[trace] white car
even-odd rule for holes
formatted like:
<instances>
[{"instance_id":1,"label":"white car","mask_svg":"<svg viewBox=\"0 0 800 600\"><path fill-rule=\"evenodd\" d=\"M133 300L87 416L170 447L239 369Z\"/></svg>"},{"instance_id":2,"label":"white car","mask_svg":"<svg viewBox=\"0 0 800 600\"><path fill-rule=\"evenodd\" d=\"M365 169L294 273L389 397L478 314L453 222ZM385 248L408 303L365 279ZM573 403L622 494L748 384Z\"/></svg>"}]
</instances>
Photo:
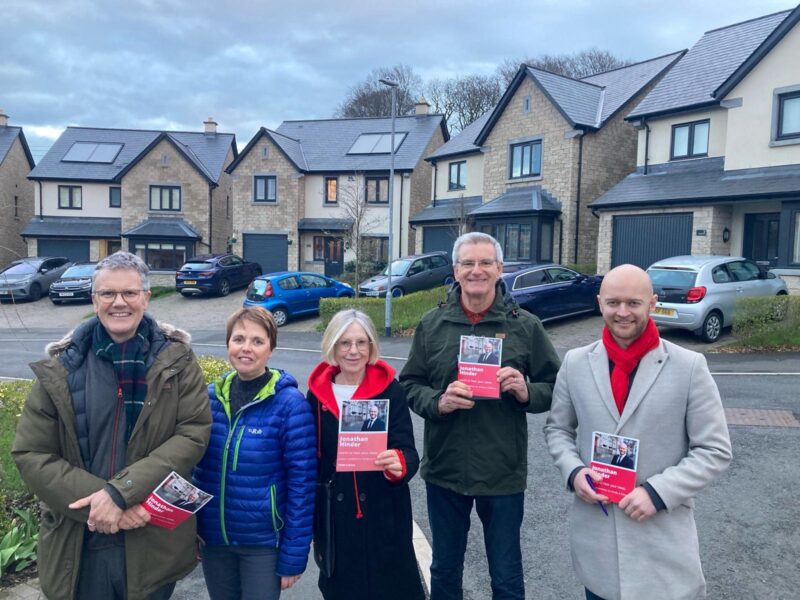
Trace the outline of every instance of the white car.
<instances>
[{"instance_id":1,"label":"white car","mask_svg":"<svg viewBox=\"0 0 800 600\"><path fill-rule=\"evenodd\" d=\"M735 304L738 299L747 297L784 295L788 293L785 280L764 269L751 260L740 257L706 256L679 256L658 261L646 269L658 298L657 304L651 315L656 324L691 330L701 337L704 342L710 343L718 340L723 328L732 325Z\"/></svg>"}]
</instances>

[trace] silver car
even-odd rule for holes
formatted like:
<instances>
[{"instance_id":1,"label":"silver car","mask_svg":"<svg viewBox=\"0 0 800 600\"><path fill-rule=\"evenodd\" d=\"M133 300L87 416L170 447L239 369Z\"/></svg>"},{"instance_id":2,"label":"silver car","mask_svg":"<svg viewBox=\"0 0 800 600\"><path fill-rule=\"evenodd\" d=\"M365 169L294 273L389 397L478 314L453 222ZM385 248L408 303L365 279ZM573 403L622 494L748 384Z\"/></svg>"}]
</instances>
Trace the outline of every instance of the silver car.
<instances>
[{"instance_id":1,"label":"silver car","mask_svg":"<svg viewBox=\"0 0 800 600\"><path fill-rule=\"evenodd\" d=\"M399 258L391 262L392 272L392 297L398 297L408 293L443 286L451 286L454 281L453 267L446 252L432 252L430 253ZM359 288L360 295L382 297L386 295L388 266L383 272L360 283Z\"/></svg>"},{"instance_id":2,"label":"silver car","mask_svg":"<svg viewBox=\"0 0 800 600\"><path fill-rule=\"evenodd\" d=\"M67 257L29 257L16 260L0 271L0 300L7 301L24 299L34 301L47 294L52 283L57 280L72 263Z\"/></svg>"},{"instance_id":3,"label":"silver car","mask_svg":"<svg viewBox=\"0 0 800 600\"><path fill-rule=\"evenodd\" d=\"M719 339L723 328L732 325L735 304L738 299L756 296L771 296L787 294L787 287L783 279L763 269L753 261L745 258L707 255L673 257L656 262L647 269L659 301L651 315L656 324L691 330L701 337L704 342L710 343Z\"/></svg>"}]
</instances>

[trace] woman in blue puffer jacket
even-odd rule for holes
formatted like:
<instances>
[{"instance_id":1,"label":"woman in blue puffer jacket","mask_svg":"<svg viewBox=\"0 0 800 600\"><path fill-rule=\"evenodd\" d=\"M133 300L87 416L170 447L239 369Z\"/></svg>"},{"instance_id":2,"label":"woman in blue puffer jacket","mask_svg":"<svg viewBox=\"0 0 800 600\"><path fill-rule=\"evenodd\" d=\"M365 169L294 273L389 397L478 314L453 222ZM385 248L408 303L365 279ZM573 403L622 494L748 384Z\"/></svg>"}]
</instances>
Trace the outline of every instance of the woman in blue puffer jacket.
<instances>
[{"instance_id":1,"label":"woman in blue puffer jacket","mask_svg":"<svg viewBox=\"0 0 800 600\"><path fill-rule=\"evenodd\" d=\"M277 340L277 327L271 313L259 307L247 307L237 311L227 319L227 344L229 360L235 370L208 386L213 422L210 442L204 457L194 470L194 484L215 497L198 513L198 533L200 537L204 575L211 600L278 599L282 590L291 587L305 571L312 533L316 473L315 426L309 405L297 388L297 381L286 372L266 367Z\"/></svg>"}]
</instances>

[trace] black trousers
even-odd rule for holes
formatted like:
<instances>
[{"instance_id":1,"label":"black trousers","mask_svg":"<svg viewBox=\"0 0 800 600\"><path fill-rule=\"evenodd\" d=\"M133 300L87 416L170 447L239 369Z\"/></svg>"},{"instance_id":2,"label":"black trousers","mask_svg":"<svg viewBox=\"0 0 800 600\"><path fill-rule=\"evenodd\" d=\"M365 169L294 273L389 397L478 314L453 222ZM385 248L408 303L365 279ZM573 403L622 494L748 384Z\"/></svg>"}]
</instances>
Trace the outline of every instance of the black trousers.
<instances>
[{"instance_id":1,"label":"black trousers","mask_svg":"<svg viewBox=\"0 0 800 600\"><path fill-rule=\"evenodd\" d=\"M81 600L127 600L127 580L125 554L125 547L120 545L108 545L100 548L90 549L89 544L84 543L81 558L81 564L76 599ZM176 583L172 582L161 587L148 597L148 600L169 600L174 590Z\"/></svg>"}]
</instances>

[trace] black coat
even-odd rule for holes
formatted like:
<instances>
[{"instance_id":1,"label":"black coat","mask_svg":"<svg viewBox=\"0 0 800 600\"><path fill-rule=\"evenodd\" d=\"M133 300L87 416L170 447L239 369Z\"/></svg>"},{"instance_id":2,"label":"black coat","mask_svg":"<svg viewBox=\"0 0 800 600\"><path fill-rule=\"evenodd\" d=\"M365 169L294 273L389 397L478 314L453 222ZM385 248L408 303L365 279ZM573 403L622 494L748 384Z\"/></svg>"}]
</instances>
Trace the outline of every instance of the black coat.
<instances>
[{"instance_id":1,"label":"black coat","mask_svg":"<svg viewBox=\"0 0 800 600\"><path fill-rule=\"evenodd\" d=\"M403 388L393 379L394 373L388 364L379 361L377 365L368 366L368 375L354 395L354 399L389 399L388 449L400 449L405 460L406 474L400 482L390 482L382 472L336 472L338 421L330 407L335 405L330 382L338 369L324 364L319 365L310 378L308 398L317 423L320 454L318 481L334 480L335 568L333 576L328 578L320 573L319 586L325 600L424 600L424 594L412 542L412 514L408 482L418 470L419 458L414 443L413 428ZM362 517L358 518L359 504Z\"/></svg>"}]
</instances>

